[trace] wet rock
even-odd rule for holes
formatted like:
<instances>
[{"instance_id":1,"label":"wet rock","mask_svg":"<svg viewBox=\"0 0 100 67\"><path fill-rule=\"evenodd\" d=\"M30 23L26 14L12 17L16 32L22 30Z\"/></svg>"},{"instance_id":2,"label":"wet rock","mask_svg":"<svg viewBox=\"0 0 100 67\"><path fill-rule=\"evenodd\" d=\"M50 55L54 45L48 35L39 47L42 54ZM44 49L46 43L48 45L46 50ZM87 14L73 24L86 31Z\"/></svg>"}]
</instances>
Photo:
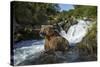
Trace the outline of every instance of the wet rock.
<instances>
[{"instance_id":1,"label":"wet rock","mask_svg":"<svg viewBox=\"0 0 100 67\"><path fill-rule=\"evenodd\" d=\"M70 18L66 20L58 23L63 29L67 32L70 27L71 26L77 24L79 22L75 19L70 19Z\"/></svg>"}]
</instances>

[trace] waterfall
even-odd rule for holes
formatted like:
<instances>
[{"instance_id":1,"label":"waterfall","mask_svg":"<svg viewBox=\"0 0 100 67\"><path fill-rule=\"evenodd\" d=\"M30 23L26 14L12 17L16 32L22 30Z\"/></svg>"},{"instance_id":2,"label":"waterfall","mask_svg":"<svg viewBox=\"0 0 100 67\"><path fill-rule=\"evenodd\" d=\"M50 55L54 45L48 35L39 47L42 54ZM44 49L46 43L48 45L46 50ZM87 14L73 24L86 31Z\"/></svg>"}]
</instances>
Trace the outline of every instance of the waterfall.
<instances>
[{"instance_id":1,"label":"waterfall","mask_svg":"<svg viewBox=\"0 0 100 67\"><path fill-rule=\"evenodd\" d=\"M61 26L60 25L61 30L60 35L66 39L68 40L70 45L73 46L73 44L75 44L79 42L83 39L83 36L84 38L87 33L90 23L90 21L80 20L76 20L79 22L77 24L73 25L69 28L67 33L65 32Z\"/></svg>"}]
</instances>

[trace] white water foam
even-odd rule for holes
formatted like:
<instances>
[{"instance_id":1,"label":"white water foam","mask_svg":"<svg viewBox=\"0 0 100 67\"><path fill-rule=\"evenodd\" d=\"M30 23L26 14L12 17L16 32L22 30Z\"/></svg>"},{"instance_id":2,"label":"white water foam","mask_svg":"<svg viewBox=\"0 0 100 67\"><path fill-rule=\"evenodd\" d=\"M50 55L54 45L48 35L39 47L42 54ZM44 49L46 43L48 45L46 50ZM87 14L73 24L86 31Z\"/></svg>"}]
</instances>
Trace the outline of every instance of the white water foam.
<instances>
[{"instance_id":1,"label":"white water foam","mask_svg":"<svg viewBox=\"0 0 100 67\"><path fill-rule=\"evenodd\" d=\"M90 26L90 21L78 20L78 24L76 24L70 27L67 33L61 28L60 36L61 35L62 36L69 41L70 45L77 43L81 41L88 31L89 26L88 28L89 24Z\"/></svg>"},{"instance_id":2,"label":"white water foam","mask_svg":"<svg viewBox=\"0 0 100 67\"><path fill-rule=\"evenodd\" d=\"M18 46L15 50L14 48L14 58L13 56L14 61L14 65L16 65L25 60L26 60L27 57L31 55L35 56L34 57L34 58L38 56L34 54L40 52L44 50L44 45L43 47L44 40L39 41L35 41L31 40L32 41L25 41L21 42L18 44L15 45L20 46L22 47L18 48ZM20 45L24 45L22 46ZM25 43L26 43L26 44L25 45ZM29 46L28 47L28 45L29 45Z\"/></svg>"}]
</instances>

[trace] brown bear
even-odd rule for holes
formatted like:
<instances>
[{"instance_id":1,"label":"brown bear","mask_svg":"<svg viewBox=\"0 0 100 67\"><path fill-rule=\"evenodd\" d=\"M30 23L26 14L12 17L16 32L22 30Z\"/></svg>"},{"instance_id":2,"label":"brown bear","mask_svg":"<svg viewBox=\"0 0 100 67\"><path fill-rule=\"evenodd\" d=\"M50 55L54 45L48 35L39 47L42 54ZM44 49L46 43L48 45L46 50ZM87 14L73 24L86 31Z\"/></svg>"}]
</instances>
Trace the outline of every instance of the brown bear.
<instances>
[{"instance_id":1,"label":"brown bear","mask_svg":"<svg viewBox=\"0 0 100 67\"><path fill-rule=\"evenodd\" d=\"M54 51L52 52L57 51L63 51L63 52L68 49L69 44L67 40L61 36L59 34L57 31L57 29L56 31L53 25L42 25L40 32L40 36L44 36L45 38L45 46L44 44L45 51L49 52L47 51Z\"/></svg>"}]
</instances>

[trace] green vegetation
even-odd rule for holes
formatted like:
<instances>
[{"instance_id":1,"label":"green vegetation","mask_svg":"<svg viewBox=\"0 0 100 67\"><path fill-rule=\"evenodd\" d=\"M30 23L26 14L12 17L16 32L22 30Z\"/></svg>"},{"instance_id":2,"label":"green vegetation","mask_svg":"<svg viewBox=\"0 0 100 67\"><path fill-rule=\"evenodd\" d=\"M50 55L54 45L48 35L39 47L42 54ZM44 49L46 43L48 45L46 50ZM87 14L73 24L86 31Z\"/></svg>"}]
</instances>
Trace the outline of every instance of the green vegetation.
<instances>
[{"instance_id":1,"label":"green vegetation","mask_svg":"<svg viewBox=\"0 0 100 67\"><path fill-rule=\"evenodd\" d=\"M75 16L73 17L79 18L86 17L96 19L97 17L97 7L95 6L81 5L73 5L74 7L74 9L70 9L69 11L63 11L60 13L60 17L63 18L70 18L70 16Z\"/></svg>"},{"instance_id":2,"label":"green vegetation","mask_svg":"<svg viewBox=\"0 0 100 67\"><path fill-rule=\"evenodd\" d=\"M13 17L14 29L15 29L13 33L14 33L14 41L17 41L27 39L35 38L39 38L39 34L37 32L39 31L35 31L32 29L40 28L40 25L43 24L47 24L48 21L53 19L54 16L57 15L59 8L57 4L52 4L46 3L48 4L38 3L24 2L13 2L11 3L12 7L12 11Z\"/></svg>"},{"instance_id":3,"label":"green vegetation","mask_svg":"<svg viewBox=\"0 0 100 67\"><path fill-rule=\"evenodd\" d=\"M49 24L60 23L58 22L67 20L68 24L66 23L64 23L65 27L64 25L64 29L71 26L72 23L73 25L72 20L74 19L71 19L71 15L72 16L76 18L80 18L84 17L93 18L91 19L96 20L97 18L97 7L95 6L79 5L73 5L74 7L75 8L68 11L64 11L60 12L60 9L59 4L47 3L40 3L24 2L19 1L21 2L15 1L11 3L12 9L11 7L12 11L13 17L12 15L13 23L14 32L13 30L14 36L14 42L17 41L29 39L40 39L39 32L39 30L34 30L36 29L40 29L40 25L45 24Z\"/></svg>"},{"instance_id":4,"label":"green vegetation","mask_svg":"<svg viewBox=\"0 0 100 67\"><path fill-rule=\"evenodd\" d=\"M86 17L93 18L97 18L97 7L95 6L88 6L84 5L86 6L76 5L74 6L75 10L73 13L74 16L81 17Z\"/></svg>"}]
</instances>

